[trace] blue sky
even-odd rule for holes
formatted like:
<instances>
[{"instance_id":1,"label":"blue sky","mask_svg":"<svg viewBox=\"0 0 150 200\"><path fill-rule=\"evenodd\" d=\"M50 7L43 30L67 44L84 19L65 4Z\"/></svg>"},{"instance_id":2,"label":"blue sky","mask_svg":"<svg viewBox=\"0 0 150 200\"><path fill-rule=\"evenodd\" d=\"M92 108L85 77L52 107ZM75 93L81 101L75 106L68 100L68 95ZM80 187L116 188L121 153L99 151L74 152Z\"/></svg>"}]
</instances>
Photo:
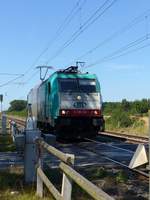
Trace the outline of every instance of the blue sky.
<instances>
[{"instance_id":1,"label":"blue sky","mask_svg":"<svg viewBox=\"0 0 150 200\"><path fill-rule=\"evenodd\" d=\"M150 10L150 0L144 0L140 1L134 0L118 0L97 20L84 31L83 26L85 22L106 0L54 0L12 0L0 1L0 58L0 73L5 73L26 74L12 83L2 87L2 85L17 76L0 75L0 94L4 94L4 108L8 107L10 101L14 99L25 99L30 89L40 82L38 73L34 67L45 64L49 60L48 65L53 66L57 69L63 68L69 65L70 63L75 64L75 61L82 55L111 36L112 34L116 33L131 22L135 18L142 15L138 23L135 23L131 28L124 31L86 56L79 60L86 62L85 66L91 66L84 70L92 73L96 73L101 84L103 99L105 101L119 101L124 98L131 100L146 98L150 98L149 90L150 82L150 52L150 46L133 52L129 52L128 54L98 63L92 66L97 60L101 60L130 43L142 37L146 37L150 32ZM55 57L53 57L62 46L78 29L83 32L71 44ZM62 30L58 32L59 36L55 40L57 30L74 7L78 11L73 12L70 21ZM150 44L150 40L148 37L144 41L129 50ZM35 60L46 47L49 47L45 53L40 57L33 66ZM23 84L18 85L18 82ZM53 72L52 69L49 74Z\"/></svg>"}]
</instances>

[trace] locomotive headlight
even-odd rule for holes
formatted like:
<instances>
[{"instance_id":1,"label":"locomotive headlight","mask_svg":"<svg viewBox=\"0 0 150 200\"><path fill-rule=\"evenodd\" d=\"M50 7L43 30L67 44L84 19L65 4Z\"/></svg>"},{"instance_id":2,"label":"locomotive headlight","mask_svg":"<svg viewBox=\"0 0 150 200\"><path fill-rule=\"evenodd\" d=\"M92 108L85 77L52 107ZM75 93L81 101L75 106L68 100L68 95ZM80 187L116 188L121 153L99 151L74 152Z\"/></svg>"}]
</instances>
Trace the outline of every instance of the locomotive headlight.
<instances>
[{"instance_id":1,"label":"locomotive headlight","mask_svg":"<svg viewBox=\"0 0 150 200\"><path fill-rule=\"evenodd\" d=\"M63 109L61 112L62 115L65 115L66 113L65 109L64 111Z\"/></svg>"},{"instance_id":2,"label":"locomotive headlight","mask_svg":"<svg viewBox=\"0 0 150 200\"><path fill-rule=\"evenodd\" d=\"M95 110L94 113L96 115L98 115L98 111Z\"/></svg>"},{"instance_id":3,"label":"locomotive headlight","mask_svg":"<svg viewBox=\"0 0 150 200\"><path fill-rule=\"evenodd\" d=\"M81 100L81 96L77 96L77 100Z\"/></svg>"}]
</instances>

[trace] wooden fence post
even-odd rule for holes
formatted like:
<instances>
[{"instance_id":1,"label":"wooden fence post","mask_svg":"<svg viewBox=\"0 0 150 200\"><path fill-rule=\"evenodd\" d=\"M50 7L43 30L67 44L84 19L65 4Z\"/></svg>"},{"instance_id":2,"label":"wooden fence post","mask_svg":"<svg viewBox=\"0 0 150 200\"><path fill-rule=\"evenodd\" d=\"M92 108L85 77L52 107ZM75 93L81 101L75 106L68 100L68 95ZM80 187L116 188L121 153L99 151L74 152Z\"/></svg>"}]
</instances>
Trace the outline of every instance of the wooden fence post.
<instances>
[{"instance_id":1,"label":"wooden fence post","mask_svg":"<svg viewBox=\"0 0 150 200\"><path fill-rule=\"evenodd\" d=\"M72 188L72 181L67 175L66 176L64 172L63 174L62 187L61 196L62 196L64 200L71 200Z\"/></svg>"},{"instance_id":2,"label":"wooden fence post","mask_svg":"<svg viewBox=\"0 0 150 200\"><path fill-rule=\"evenodd\" d=\"M62 196L64 200L71 200L72 188L72 181L64 172L63 174L62 185L61 196ZM67 156L71 158L71 162L73 166L74 164L74 159L75 159L73 154L67 154Z\"/></svg>"},{"instance_id":3,"label":"wooden fence post","mask_svg":"<svg viewBox=\"0 0 150 200\"><path fill-rule=\"evenodd\" d=\"M43 195L43 181L39 175L37 171L37 187L36 192L37 196L41 197L42 199ZM42 149L39 145L38 147L38 168L39 166L42 170L43 165L42 160Z\"/></svg>"}]
</instances>

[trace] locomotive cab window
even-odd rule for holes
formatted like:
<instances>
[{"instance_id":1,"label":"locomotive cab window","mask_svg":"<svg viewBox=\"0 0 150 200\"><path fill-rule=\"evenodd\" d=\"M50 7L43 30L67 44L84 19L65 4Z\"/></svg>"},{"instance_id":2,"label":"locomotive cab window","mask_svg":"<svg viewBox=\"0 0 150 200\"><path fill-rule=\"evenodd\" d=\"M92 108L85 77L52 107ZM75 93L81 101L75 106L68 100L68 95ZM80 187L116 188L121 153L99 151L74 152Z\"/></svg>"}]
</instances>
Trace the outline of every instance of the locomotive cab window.
<instances>
[{"instance_id":1,"label":"locomotive cab window","mask_svg":"<svg viewBox=\"0 0 150 200\"><path fill-rule=\"evenodd\" d=\"M60 92L80 92L91 93L95 93L96 91L96 81L92 79L60 79L59 82Z\"/></svg>"},{"instance_id":2,"label":"locomotive cab window","mask_svg":"<svg viewBox=\"0 0 150 200\"><path fill-rule=\"evenodd\" d=\"M78 84L77 79L61 79L59 80L60 92L78 92Z\"/></svg>"},{"instance_id":3,"label":"locomotive cab window","mask_svg":"<svg viewBox=\"0 0 150 200\"><path fill-rule=\"evenodd\" d=\"M49 81L48 83L48 91L49 95L51 91L51 86Z\"/></svg>"},{"instance_id":4,"label":"locomotive cab window","mask_svg":"<svg viewBox=\"0 0 150 200\"><path fill-rule=\"evenodd\" d=\"M95 93L96 91L96 84L95 80L89 79L79 79L79 87L81 92L90 93Z\"/></svg>"}]
</instances>

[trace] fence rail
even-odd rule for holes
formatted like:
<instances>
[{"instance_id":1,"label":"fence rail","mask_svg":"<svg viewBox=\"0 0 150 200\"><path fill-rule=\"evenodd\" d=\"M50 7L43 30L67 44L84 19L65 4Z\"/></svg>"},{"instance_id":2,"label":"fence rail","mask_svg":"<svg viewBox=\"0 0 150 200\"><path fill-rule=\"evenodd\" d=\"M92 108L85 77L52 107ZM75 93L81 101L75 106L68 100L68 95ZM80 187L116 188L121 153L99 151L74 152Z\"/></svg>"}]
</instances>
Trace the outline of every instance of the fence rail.
<instances>
[{"instance_id":1,"label":"fence rail","mask_svg":"<svg viewBox=\"0 0 150 200\"><path fill-rule=\"evenodd\" d=\"M61 193L58 191L45 174L42 169L42 154L40 153L39 159L38 164L39 162L39 166L37 169L37 195L41 197L43 197L43 182L56 200L71 200L72 188L72 180L76 183L93 198L96 200L114 200L114 198L110 197L110 196L95 185L77 172L73 169L74 157L74 155L70 154L66 154L60 151L54 147L48 144L42 140L37 138L36 142L38 145L41 153L41 148L45 149L46 150L61 160L59 167L63 172L63 176Z\"/></svg>"},{"instance_id":2,"label":"fence rail","mask_svg":"<svg viewBox=\"0 0 150 200\"><path fill-rule=\"evenodd\" d=\"M63 153L63 152L48 144L41 139L37 139L36 142L36 143L40 145L40 147L44 148L45 150L51 154L52 154L58 158L62 161L69 164L74 164L74 156L73 154L69 154Z\"/></svg>"},{"instance_id":3,"label":"fence rail","mask_svg":"<svg viewBox=\"0 0 150 200\"><path fill-rule=\"evenodd\" d=\"M92 197L93 199L98 200L115 200L91 182L81 175L76 171L73 168L74 164L75 156L72 154L63 153L63 152L55 148L54 146L50 145L41 139L40 135L39 130L35 129L36 130L25 130L25 134L24 134L18 136L22 136L22 141L26 142L25 143L25 168L25 179L27 182L34 181L35 175L36 177L37 183L37 187L36 192L38 196L43 197L43 186L45 185L50 192L56 200L71 200L72 192L72 183L73 181L78 185ZM59 167L61 171L62 169L63 174L61 190L61 192L59 192L43 171L43 150L48 152L56 157L60 160L60 164ZM11 123L12 127L13 136L15 137L16 133L16 130L15 123ZM36 162L38 164L36 168L36 172L35 170L35 166ZM20 137L18 137L19 141L18 143L20 144ZM30 152L32 148L33 152ZM17 141L17 138L14 140Z\"/></svg>"}]
</instances>

